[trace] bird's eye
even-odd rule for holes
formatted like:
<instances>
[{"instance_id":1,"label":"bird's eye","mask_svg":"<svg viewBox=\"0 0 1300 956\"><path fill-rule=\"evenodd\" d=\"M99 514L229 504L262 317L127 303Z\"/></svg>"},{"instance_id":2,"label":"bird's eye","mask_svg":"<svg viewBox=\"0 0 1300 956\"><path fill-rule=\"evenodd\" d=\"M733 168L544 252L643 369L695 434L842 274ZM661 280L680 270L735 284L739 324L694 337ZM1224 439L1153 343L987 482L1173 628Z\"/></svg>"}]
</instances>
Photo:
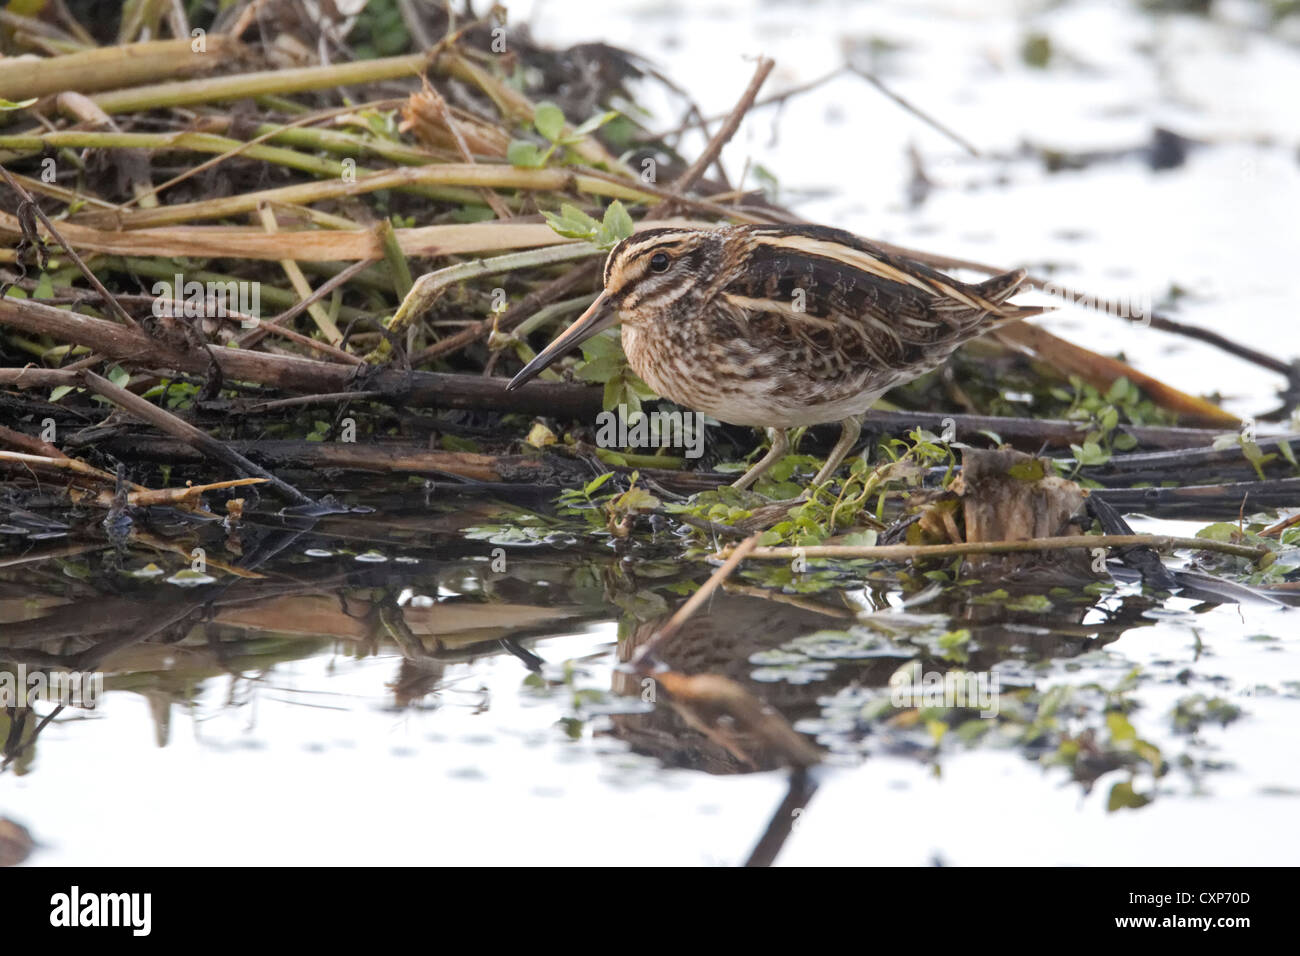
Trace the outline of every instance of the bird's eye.
<instances>
[{"instance_id":1,"label":"bird's eye","mask_svg":"<svg viewBox=\"0 0 1300 956\"><path fill-rule=\"evenodd\" d=\"M650 260L650 269L655 272L660 273L666 272L670 264L669 256L665 253L659 252L653 255Z\"/></svg>"}]
</instances>

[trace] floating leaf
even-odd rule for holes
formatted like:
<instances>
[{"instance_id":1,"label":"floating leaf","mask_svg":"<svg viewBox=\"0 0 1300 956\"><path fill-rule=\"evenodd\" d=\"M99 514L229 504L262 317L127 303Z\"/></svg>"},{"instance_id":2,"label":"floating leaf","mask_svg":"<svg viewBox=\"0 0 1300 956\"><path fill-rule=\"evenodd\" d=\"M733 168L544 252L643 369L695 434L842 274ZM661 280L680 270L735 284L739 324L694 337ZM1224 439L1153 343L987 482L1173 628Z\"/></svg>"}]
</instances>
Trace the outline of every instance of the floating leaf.
<instances>
[{"instance_id":1,"label":"floating leaf","mask_svg":"<svg viewBox=\"0 0 1300 956\"><path fill-rule=\"evenodd\" d=\"M1108 799L1107 808L1108 812L1113 812L1119 809L1138 809L1151 802L1151 798L1142 794L1135 792L1131 782L1122 781L1115 784L1111 789Z\"/></svg>"}]
</instances>

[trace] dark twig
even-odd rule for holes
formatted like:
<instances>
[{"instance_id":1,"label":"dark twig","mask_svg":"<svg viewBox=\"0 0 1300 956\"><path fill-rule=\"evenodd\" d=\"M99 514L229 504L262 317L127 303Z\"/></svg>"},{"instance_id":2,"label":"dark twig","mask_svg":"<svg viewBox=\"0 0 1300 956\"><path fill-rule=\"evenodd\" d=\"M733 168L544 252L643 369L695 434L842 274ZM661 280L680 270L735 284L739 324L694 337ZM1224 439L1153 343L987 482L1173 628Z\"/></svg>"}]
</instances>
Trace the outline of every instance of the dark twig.
<instances>
[{"instance_id":1,"label":"dark twig","mask_svg":"<svg viewBox=\"0 0 1300 956\"><path fill-rule=\"evenodd\" d=\"M890 89L873 74L851 63L848 69L868 82L890 99L968 151L972 156L979 157L981 153L965 139Z\"/></svg>"},{"instance_id":2,"label":"dark twig","mask_svg":"<svg viewBox=\"0 0 1300 956\"><path fill-rule=\"evenodd\" d=\"M260 323L259 327L238 339L238 347L247 349L257 345L271 330L265 326L280 327L347 282L378 260L372 259L365 259L356 261L318 287L308 296L302 299L275 317Z\"/></svg>"},{"instance_id":3,"label":"dark twig","mask_svg":"<svg viewBox=\"0 0 1300 956\"><path fill-rule=\"evenodd\" d=\"M315 504L313 500L290 485L231 449L219 441L167 411L89 371L80 373L85 387L107 399L134 416L191 445L213 458L222 462L243 475L264 478L283 494L299 504Z\"/></svg>"},{"instance_id":4,"label":"dark twig","mask_svg":"<svg viewBox=\"0 0 1300 956\"><path fill-rule=\"evenodd\" d=\"M672 184L675 191L683 193L687 192L712 164L737 131L742 120L753 104L761 87L775 65L775 61L768 58L761 58L748 87L725 121L703 151L679 178Z\"/></svg>"}]
</instances>

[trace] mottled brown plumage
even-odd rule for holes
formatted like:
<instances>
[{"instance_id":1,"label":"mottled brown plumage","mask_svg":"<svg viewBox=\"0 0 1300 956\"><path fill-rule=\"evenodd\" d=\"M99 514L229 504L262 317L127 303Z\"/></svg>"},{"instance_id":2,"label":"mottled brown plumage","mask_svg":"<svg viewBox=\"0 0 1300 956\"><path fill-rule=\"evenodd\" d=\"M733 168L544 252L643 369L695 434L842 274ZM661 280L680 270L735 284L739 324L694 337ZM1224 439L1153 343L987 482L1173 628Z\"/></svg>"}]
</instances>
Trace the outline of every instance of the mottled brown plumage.
<instances>
[{"instance_id":1,"label":"mottled brown plumage","mask_svg":"<svg viewBox=\"0 0 1300 956\"><path fill-rule=\"evenodd\" d=\"M774 428L772 450L736 484L745 488L786 451L785 428L841 421L845 431L815 481L827 479L858 437L861 416L882 393L941 364L958 346L996 323L1038 314L1043 309L1005 304L1026 277L1023 271L1010 272L971 286L840 230L811 226L748 225L706 230L667 228L646 230L620 242L606 259L603 295L579 320L512 380L511 387L521 384L567 349L621 318L623 347L633 369L656 393L729 423Z\"/></svg>"}]
</instances>

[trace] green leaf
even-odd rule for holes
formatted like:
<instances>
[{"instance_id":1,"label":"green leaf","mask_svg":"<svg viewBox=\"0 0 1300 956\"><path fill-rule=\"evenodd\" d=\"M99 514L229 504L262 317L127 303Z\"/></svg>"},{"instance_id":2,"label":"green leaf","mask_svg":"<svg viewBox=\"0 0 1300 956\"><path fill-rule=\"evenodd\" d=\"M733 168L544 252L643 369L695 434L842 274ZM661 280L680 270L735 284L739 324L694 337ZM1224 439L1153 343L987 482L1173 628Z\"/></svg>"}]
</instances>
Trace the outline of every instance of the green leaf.
<instances>
[{"instance_id":1,"label":"green leaf","mask_svg":"<svg viewBox=\"0 0 1300 956\"><path fill-rule=\"evenodd\" d=\"M947 632L940 636L937 643L939 648L944 649L949 649L963 646L971 641L972 635L969 629L962 628L957 630Z\"/></svg>"},{"instance_id":2,"label":"green leaf","mask_svg":"<svg viewBox=\"0 0 1300 956\"><path fill-rule=\"evenodd\" d=\"M1010 610L1025 611L1036 613L1048 613L1052 608L1052 602L1046 595L1038 594L1030 594L1019 597L1014 600L1006 602L1005 607Z\"/></svg>"},{"instance_id":3,"label":"green leaf","mask_svg":"<svg viewBox=\"0 0 1300 956\"><path fill-rule=\"evenodd\" d=\"M118 365L114 365L109 369L106 377L115 385L122 388L126 388L130 380L130 374Z\"/></svg>"},{"instance_id":4,"label":"green leaf","mask_svg":"<svg viewBox=\"0 0 1300 956\"><path fill-rule=\"evenodd\" d=\"M1030 460L1017 463L1008 469L1009 476L1018 480L1029 482L1042 480L1044 476L1044 468L1042 463L1039 459L1035 458Z\"/></svg>"},{"instance_id":5,"label":"green leaf","mask_svg":"<svg viewBox=\"0 0 1300 956\"><path fill-rule=\"evenodd\" d=\"M1123 781L1113 785L1109 795L1107 809L1109 813L1119 809L1138 809L1150 803L1150 798L1134 791L1131 782Z\"/></svg>"},{"instance_id":6,"label":"green leaf","mask_svg":"<svg viewBox=\"0 0 1300 956\"><path fill-rule=\"evenodd\" d=\"M54 291L53 277L48 272L42 272L39 277L31 296L34 299L47 299L53 297Z\"/></svg>"},{"instance_id":7,"label":"green leaf","mask_svg":"<svg viewBox=\"0 0 1300 956\"><path fill-rule=\"evenodd\" d=\"M633 220L620 201L614 200L607 208L603 218L603 226L614 243L632 235L634 227Z\"/></svg>"},{"instance_id":8,"label":"green leaf","mask_svg":"<svg viewBox=\"0 0 1300 956\"><path fill-rule=\"evenodd\" d=\"M1113 710L1106 713L1107 724L1112 740L1117 742L1122 741L1136 740L1136 732L1127 717L1120 711Z\"/></svg>"},{"instance_id":9,"label":"green leaf","mask_svg":"<svg viewBox=\"0 0 1300 956\"><path fill-rule=\"evenodd\" d=\"M1290 463L1293 467L1297 465L1297 460L1289 442L1284 439L1279 439L1278 444L1279 451L1284 459Z\"/></svg>"},{"instance_id":10,"label":"green leaf","mask_svg":"<svg viewBox=\"0 0 1300 956\"><path fill-rule=\"evenodd\" d=\"M1113 404L1122 404L1126 401L1137 399L1138 395L1136 387L1125 377L1119 377L1109 388L1105 396L1107 402Z\"/></svg>"},{"instance_id":11,"label":"green leaf","mask_svg":"<svg viewBox=\"0 0 1300 956\"><path fill-rule=\"evenodd\" d=\"M561 206L560 215L544 211L544 215L552 229L559 234L568 238L591 239L601 230L601 224L581 210L574 206L566 203Z\"/></svg>"},{"instance_id":12,"label":"green leaf","mask_svg":"<svg viewBox=\"0 0 1300 956\"><path fill-rule=\"evenodd\" d=\"M612 334L606 333L596 335L582 343L580 347L584 360L591 362L607 357L615 357L622 361L623 355L619 336Z\"/></svg>"},{"instance_id":13,"label":"green leaf","mask_svg":"<svg viewBox=\"0 0 1300 956\"><path fill-rule=\"evenodd\" d=\"M649 492L640 488L632 488L617 499L616 507L621 510L637 510L641 509L648 510L660 507L660 500Z\"/></svg>"},{"instance_id":14,"label":"green leaf","mask_svg":"<svg viewBox=\"0 0 1300 956\"><path fill-rule=\"evenodd\" d=\"M1083 446L1071 444L1071 448L1077 461L1080 466L1089 466L1105 464L1111 456L1094 441L1090 440L1084 442Z\"/></svg>"},{"instance_id":15,"label":"green leaf","mask_svg":"<svg viewBox=\"0 0 1300 956\"><path fill-rule=\"evenodd\" d=\"M56 403L62 398L74 390L74 386L63 385L55 387L51 392L49 400L52 403Z\"/></svg>"},{"instance_id":16,"label":"green leaf","mask_svg":"<svg viewBox=\"0 0 1300 956\"><path fill-rule=\"evenodd\" d=\"M621 356L611 354L585 362L575 370L575 376L583 381L594 383L604 383L616 378L621 374L624 362Z\"/></svg>"},{"instance_id":17,"label":"green leaf","mask_svg":"<svg viewBox=\"0 0 1300 956\"><path fill-rule=\"evenodd\" d=\"M609 480L613 477L614 472L607 472L590 481L584 488L584 495L589 497Z\"/></svg>"},{"instance_id":18,"label":"green leaf","mask_svg":"<svg viewBox=\"0 0 1300 956\"><path fill-rule=\"evenodd\" d=\"M625 391L621 377L613 377L606 382L603 394L603 408L608 411L616 410L619 405L626 402Z\"/></svg>"},{"instance_id":19,"label":"green leaf","mask_svg":"<svg viewBox=\"0 0 1300 956\"><path fill-rule=\"evenodd\" d=\"M22 101L15 102L0 97L0 110L15 110L27 108L37 102L37 98L33 98Z\"/></svg>"},{"instance_id":20,"label":"green leaf","mask_svg":"<svg viewBox=\"0 0 1300 956\"><path fill-rule=\"evenodd\" d=\"M533 119L534 125L538 132L553 143L560 139L566 124L566 119L561 109L555 104L551 102L543 102L538 104L535 110Z\"/></svg>"},{"instance_id":21,"label":"green leaf","mask_svg":"<svg viewBox=\"0 0 1300 956\"><path fill-rule=\"evenodd\" d=\"M544 159L538 146L528 140L513 140L508 147L506 157L512 166L523 168L540 168L544 163Z\"/></svg>"},{"instance_id":22,"label":"green leaf","mask_svg":"<svg viewBox=\"0 0 1300 956\"><path fill-rule=\"evenodd\" d=\"M858 532L845 535L838 539L835 543L847 546L854 546L871 547L877 545L878 533L874 530L865 530L867 531Z\"/></svg>"},{"instance_id":23,"label":"green leaf","mask_svg":"<svg viewBox=\"0 0 1300 956\"><path fill-rule=\"evenodd\" d=\"M585 121L573 130L572 137L575 139L587 135L619 116L619 112L614 109L605 113L596 115Z\"/></svg>"},{"instance_id":24,"label":"green leaf","mask_svg":"<svg viewBox=\"0 0 1300 956\"><path fill-rule=\"evenodd\" d=\"M1236 525L1228 522L1218 522L1207 526L1197 531L1195 536L1199 538L1228 543L1236 542L1240 537Z\"/></svg>"},{"instance_id":25,"label":"green leaf","mask_svg":"<svg viewBox=\"0 0 1300 956\"><path fill-rule=\"evenodd\" d=\"M443 449L447 451L476 453L480 451L480 447L478 443L472 440L457 436L451 435L443 435L440 439L440 444Z\"/></svg>"}]
</instances>

